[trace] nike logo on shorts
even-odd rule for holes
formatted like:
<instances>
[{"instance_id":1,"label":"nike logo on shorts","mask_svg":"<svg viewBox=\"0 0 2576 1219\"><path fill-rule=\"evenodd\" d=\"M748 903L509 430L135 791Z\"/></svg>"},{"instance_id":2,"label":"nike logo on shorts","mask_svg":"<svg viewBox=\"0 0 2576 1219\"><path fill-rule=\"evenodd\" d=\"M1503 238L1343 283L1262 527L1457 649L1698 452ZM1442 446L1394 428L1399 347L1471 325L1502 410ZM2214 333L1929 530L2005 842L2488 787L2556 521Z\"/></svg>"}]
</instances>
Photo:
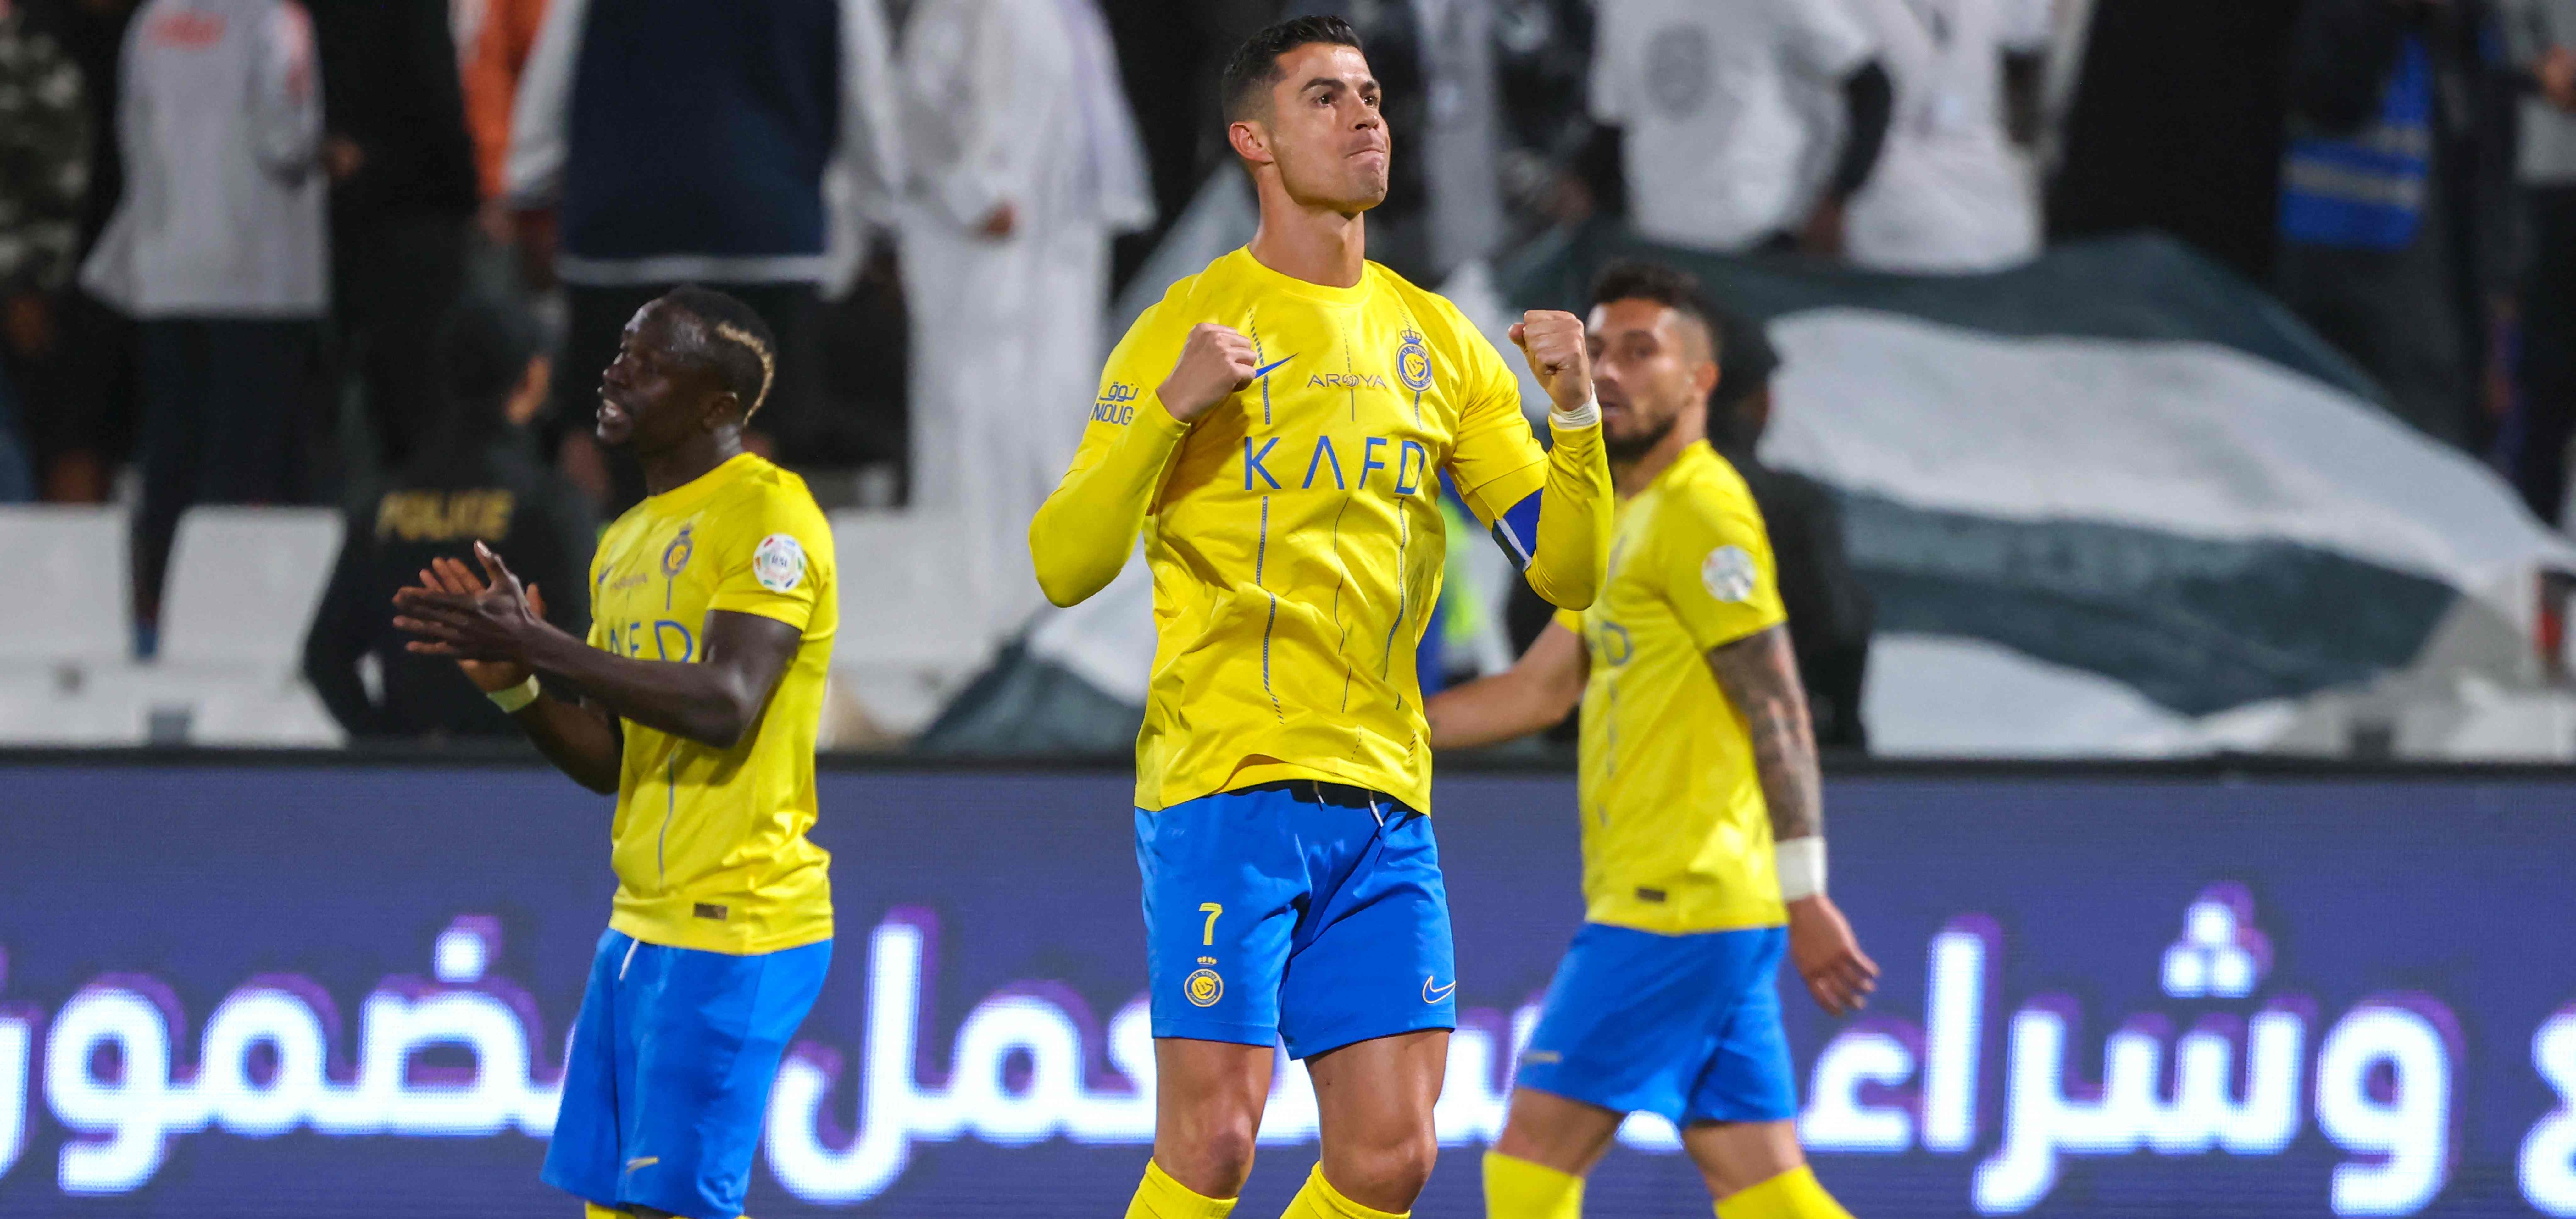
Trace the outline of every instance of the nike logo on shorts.
<instances>
[{"instance_id":1,"label":"nike logo on shorts","mask_svg":"<svg viewBox=\"0 0 2576 1219\"><path fill-rule=\"evenodd\" d=\"M1455 980L1445 985L1434 986L1434 978L1426 977L1423 989L1423 1001L1427 1004L1436 1004L1449 997L1456 985Z\"/></svg>"}]
</instances>

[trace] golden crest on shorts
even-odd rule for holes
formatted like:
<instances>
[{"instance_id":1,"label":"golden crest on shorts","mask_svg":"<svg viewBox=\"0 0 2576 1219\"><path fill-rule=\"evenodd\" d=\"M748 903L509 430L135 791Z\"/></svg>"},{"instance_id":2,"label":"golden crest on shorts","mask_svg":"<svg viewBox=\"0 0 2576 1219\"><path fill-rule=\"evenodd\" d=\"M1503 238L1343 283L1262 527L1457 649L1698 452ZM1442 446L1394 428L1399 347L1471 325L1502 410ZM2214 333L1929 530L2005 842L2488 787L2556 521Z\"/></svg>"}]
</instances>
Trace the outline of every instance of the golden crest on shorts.
<instances>
[{"instance_id":1,"label":"golden crest on shorts","mask_svg":"<svg viewBox=\"0 0 2576 1219\"><path fill-rule=\"evenodd\" d=\"M1194 1005L1202 1008L1211 1007L1221 999L1225 987L1220 975L1211 969L1202 968L1193 972L1185 979L1184 988L1186 998Z\"/></svg>"}]
</instances>

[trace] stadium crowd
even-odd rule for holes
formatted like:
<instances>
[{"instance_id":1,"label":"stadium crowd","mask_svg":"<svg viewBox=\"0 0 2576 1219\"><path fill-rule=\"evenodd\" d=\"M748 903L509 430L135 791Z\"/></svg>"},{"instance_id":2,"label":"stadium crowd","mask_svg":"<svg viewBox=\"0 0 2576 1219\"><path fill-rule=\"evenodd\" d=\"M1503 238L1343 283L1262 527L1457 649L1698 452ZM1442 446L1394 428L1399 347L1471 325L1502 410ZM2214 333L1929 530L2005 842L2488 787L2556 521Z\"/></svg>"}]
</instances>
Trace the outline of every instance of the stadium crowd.
<instances>
[{"instance_id":1,"label":"stadium crowd","mask_svg":"<svg viewBox=\"0 0 2576 1219\"><path fill-rule=\"evenodd\" d=\"M638 305L685 281L719 287L757 308L779 338L778 370L754 443L807 475L826 507L900 505L966 520L968 578L996 587L1071 452L1108 335L1107 303L1213 173L1228 173L1212 77L1220 51L1280 15L1340 10L1366 37L1402 157L1370 231L1371 256L1427 286L1559 228L1620 219L1653 241L1738 254L1789 253L1907 274L2005 270L2055 239L2144 224L2182 233L2258 279L2373 376L2412 425L2496 463L2544 519L2558 521L2576 415L2576 0L2302 0L2230 35L2172 27L2227 51L2255 124L2187 157L2264 162L2264 193L2232 223L2262 235L2234 246L2189 208L2126 187L2176 160L2120 126L2160 118L2219 141L2136 74L2157 43L2126 39L2122 4L2096 0L2089 42L2063 0L1368 0L696 0L625 15L573 0L0 0L0 501L123 502L133 510L136 651L151 654L171 534L193 504L302 503L347 506L350 538L308 648L311 680L351 733L502 730L475 698L445 710L374 703L349 675L359 655L401 660L376 607L427 549L477 536L503 542L577 628L590 536L643 494L636 471L601 454L586 427L602 369ZM1759 477L1805 646L1826 739L1850 741L1869 611L1840 565L1830 498L1786 475ZM1760 378L1729 378L1714 430L1747 471L1768 407ZM2174 76L2225 71L2205 47Z\"/></svg>"}]
</instances>

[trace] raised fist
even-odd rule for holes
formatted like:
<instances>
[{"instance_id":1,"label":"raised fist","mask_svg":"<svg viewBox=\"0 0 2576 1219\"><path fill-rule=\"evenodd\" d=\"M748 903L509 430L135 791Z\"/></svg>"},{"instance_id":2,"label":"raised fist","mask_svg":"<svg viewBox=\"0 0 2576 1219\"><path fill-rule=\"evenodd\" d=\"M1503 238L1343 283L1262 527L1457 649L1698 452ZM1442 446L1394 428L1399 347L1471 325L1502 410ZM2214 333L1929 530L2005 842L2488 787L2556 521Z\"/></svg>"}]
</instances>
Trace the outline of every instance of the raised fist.
<instances>
[{"instance_id":1,"label":"raised fist","mask_svg":"<svg viewBox=\"0 0 2576 1219\"><path fill-rule=\"evenodd\" d=\"M1583 406L1593 396L1584 323L1574 315L1563 311L1532 310L1510 328L1510 337L1523 353L1531 369L1547 393L1556 412L1571 412Z\"/></svg>"},{"instance_id":2,"label":"raised fist","mask_svg":"<svg viewBox=\"0 0 2576 1219\"><path fill-rule=\"evenodd\" d=\"M1250 384L1257 365L1252 343L1234 329L1214 323L1199 323L1190 330L1174 370L1156 390L1165 410L1180 422L1190 422Z\"/></svg>"}]
</instances>

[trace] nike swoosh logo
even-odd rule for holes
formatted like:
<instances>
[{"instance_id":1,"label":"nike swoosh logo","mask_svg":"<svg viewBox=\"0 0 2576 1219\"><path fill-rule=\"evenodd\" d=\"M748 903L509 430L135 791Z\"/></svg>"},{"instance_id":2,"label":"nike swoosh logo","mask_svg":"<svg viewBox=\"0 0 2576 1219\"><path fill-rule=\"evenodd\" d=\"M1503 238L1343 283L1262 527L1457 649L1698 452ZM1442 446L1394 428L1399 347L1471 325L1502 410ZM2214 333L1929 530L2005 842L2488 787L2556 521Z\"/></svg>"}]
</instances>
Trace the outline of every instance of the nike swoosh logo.
<instances>
[{"instance_id":1,"label":"nike swoosh logo","mask_svg":"<svg viewBox=\"0 0 2576 1219\"><path fill-rule=\"evenodd\" d=\"M1253 375L1256 380L1297 357L1293 355L1257 369Z\"/></svg>"},{"instance_id":2,"label":"nike swoosh logo","mask_svg":"<svg viewBox=\"0 0 2576 1219\"><path fill-rule=\"evenodd\" d=\"M625 1171L630 1172L641 1167L654 1165L660 1161L657 1156L631 1158L625 1165Z\"/></svg>"},{"instance_id":3,"label":"nike swoosh logo","mask_svg":"<svg viewBox=\"0 0 2576 1219\"><path fill-rule=\"evenodd\" d=\"M1434 987L1432 978L1426 977L1423 992L1423 1001L1427 1004L1435 1004L1448 997L1456 985L1455 980L1448 984Z\"/></svg>"}]
</instances>

